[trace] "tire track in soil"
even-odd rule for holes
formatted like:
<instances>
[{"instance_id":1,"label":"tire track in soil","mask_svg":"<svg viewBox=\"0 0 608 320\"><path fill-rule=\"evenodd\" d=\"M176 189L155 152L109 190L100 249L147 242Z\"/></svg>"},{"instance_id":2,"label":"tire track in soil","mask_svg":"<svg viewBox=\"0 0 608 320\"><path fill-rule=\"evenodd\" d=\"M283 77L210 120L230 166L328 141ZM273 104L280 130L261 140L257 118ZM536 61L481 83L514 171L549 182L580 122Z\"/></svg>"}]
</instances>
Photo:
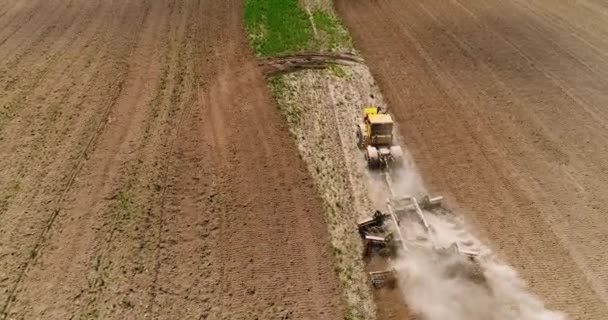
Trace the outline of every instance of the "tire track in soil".
<instances>
[{"instance_id":1,"label":"tire track in soil","mask_svg":"<svg viewBox=\"0 0 608 320\"><path fill-rule=\"evenodd\" d=\"M42 289L43 294L49 295L49 292L38 286L28 287L26 282L22 283L26 276L33 277L30 273L34 273L41 264L44 265L46 261L38 262L41 258L42 249L46 247L46 241L52 238L51 231L66 199L71 190L71 188L76 181L76 177L85 166L85 160L94 149L99 136L104 133L108 122L107 119L116 103L116 100L121 94L124 81L119 79L114 85L115 92L111 95L111 99L107 103L102 116L95 129L91 135L86 146L80 156L75 167L70 174L68 182L55 203L54 208L51 212L45 228L41 231L28 259L20 270L19 275L16 282L12 288L3 308L4 317L12 317L10 311L14 304L18 304L23 302L15 298L23 299L23 296L29 293L27 290L37 291ZM117 41L122 49L132 50L131 40L126 37L122 39L112 39ZM131 26L133 21L137 21L134 17L124 14L124 20L120 22ZM68 275L61 273L66 269L60 268L61 271L51 273L57 277L64 278ZM55 291L51 298L54 302L60 295L60 291ZM128 32L130 28L121 28L118 24L119 30L127 31L127 35L137 34ZM52 303L38 305L42 308L53 305ZM18 312L30 312L27 307L27 302L25 310L18 310ZM63 255L63 259L71 258L69 254ZM41 279L48 277L46 273ZM126 70L121 73L125 75ZM119 13L129 13L128 11ZM119 40L124 40L121 44ZM66 245L62 248L70 247ZM126 57L130 56L127 52ZM40 281L40 278L34 281ZM34 271L30 271L33 267Z\"/></svg>"},{"instance_id":2,"label":"tire track in soil","mask_svg":"<svg viewBox=\"0 0 608 320\"><path fill-rule=\"evenodd\" d=\"M149 307L147 309L147 317L158 319L166 317L171 318L177 314L181 317L198 318L210 307L210 296L203 291L195 291L203 276L186 271L180 271L186 268L196 270L200 268L212 269L213 265L205 260L204 255L208 254L208 247L218 244L213 242L207 231L203 231L198 234L193 234L192 229L205 224L214 225L207 218L201 222L194 220L199 217L194 216L186 217L179 213L183 210L191 210L199 213L202 208L193 208L192 199L196 201L208 194L207 187L212 184L214 173L203 168L202 163L210 163L207 151L201 144L202 131L185 131L184 127L189 128L196 126L191 123L205 121L197 107L197 100L189 101L190 106L183 110L176 126L176 135L169 149L169 155L173 161L168 165L163 179L165 187L161 190L160 215L158 225L158 241L156 247L156 261ZM199 237L202 242L202 257L196 259L200 265L187 263L177 267L172 263L167 263L177 256L172 251L185 252L189 248L179 249L183 246L188 246L193 242L197 241ZM192 188L187 187L181 188L180 182L185 178L191 183L203 183L202 187ZM213 287L213 278L205 274L207 291ZM184 223L184 228L178 232L167 225ZM175 273L167 276L165 268L168 264L173 265L170 271ZM172 284L178 280L191 283L186 285ZM188 177L182 177L179 172L188 173ZM178 197L183 199L178 204L174 200ZM192 144L188 149L185 140ZM162 286L168 282L172 282L170 286ZM166 248L177 248L177 250L170 250ZM184 309L182 305L191 306ZM197 270L202 273L208 270ZM197 307L192 311L192 305Z\"/></svg>"},{"instance_id":3,"label":"tire track in soil","mask_svg":"<svg viewBox=\"0 0 608 320\"><path fill-rule=\"evenodd\" d=\"M159 24L166 25L161 33L165 35L156 41L158 46L165 45L156 92L150 102L141 147L137 148L139 152L124 173L127 178L117 189L132 199L133 213L126 217L116 211L114 219L120 222L112 239L105 250L101 252L101 260L97 279L103 279L104 286L92 294L94 298L85 310L97 310L98 317L105 318L138 319L150 317L151 302L155 287L154 281L158 248L158 233L149 231L161 226L160 210L164 207L164 193L167 183L167 161L171 158L173 145L180 127L185 107L192 103L181 98L183 89L178 85L184 81L179 80L181 70L179 66L185 64L181 60L189 61L188 77L183 77L195 86L197 75L190 72L197 59L184 57L185 34L190 34L178 25L183 25L179 16L185 9L176 10L174 2L164 6L162 18L152 19Z\"/></svg>"},{"instance_id":4,"label":"tire track in soil","mask_svg":"<svg viewBox=\"0 0 608 320\"><path fill-rule=\"evenodd\" d=\"M183 15L198 11L187 3L176 12L180 18L170 19L174 21L179 21L176 31L181 41L174 43L178 52L174 64L177 70L176 77L184 77L179 73L187 66L190 83L190 88L184 93L181 84L183 80L175 81L176 87L172 88L169 103L184 102L179 109L175 127L168 142L167 155L169 159L161 169L160 181L161 189L159 193L159 202L158 207L159 215L156 227L157 236L154 247L154 260L152 281L150 287L150 291L144 317L149 318L152 314L156 313L157 297L160 289L164 293L177 294L172 291L159 288L159 276L162 263L161 255L165 244L164 238L166 213L167 209L167 191L175 183L174 179L178 172L174 167L176 162L178 141L185 139L195 139L200 135L187 134L182 137L185 120L200 121L204 120L192 105L197 105L197 95L199 80L197 61L198 45L196 41L186 43L185 36L193 34L197 36L200 32L197 25L190 23L191 16L181 17ZM197 171L187 168L184 172L192 173ZM186 49L191 51L188 57L184 57ZM192 50L189 45L194 45L196 49ZM202 179L199 174L196 179ZM170 238L167 242L174 242Z\"/></svg>"},{"instance_id":5,"label":"tire track in soil","mask_svg":"<svg viewBox=\"0 0 608 320\"><path fill-rule=\"evenodd\" d=\"M184 56L186 37L189 33L185 28L185 20L180 16L189 10L182 7L176 10L176 2L165 3L161 20L166 26L165 35L158 43L165 43L165 51L160 70L160 79L149 110L139 155L132 165L124 174L128 179L119 190L126 190L127 194L135 199L138 213L130 217L126 224L121 225L107 251L103 253L107 264L103 267L106 286L99 292L95 292L96 303L91 303L90 307L95 308L107 317L134 318L149 318L156 289L156 284L160 230L162 230L162 211L164 206L169 164L173 154L173 147L187 107L193 103L181 96L187 96L180 85L183 77L196 88L197 76L192 67L196 63L195 59ZM187 77L181 76L182 67L189 60ZM147 231L157 229L153 234Z\"/></svg>"},{"instance_id":6,"label":"tire track in soil","mask_svg":"<svg viewBox=\"0 0 608 320\"><path fill-rule=\"evenodd\" d=\"M170 106L179 91L175 82L170 82L167 89L164 87L158 98L164 101L161 103L168 111L169 115L165 117L173 120L165 120L166 123L171 123L170 128L165 128L165 133L166 137L162 144L165 150L162 152L165 154L159 167L157 175L158 203L154 211L158 211L158 217L151 227L155 229L156 236L153 240L153 261L151 265L152 273L151 278L146 299L147 303L145 307L145 317L148 318L153 307L157 288L158 268L160 263L158 258L163 226L163 213L165 206L166 192L168 183L170 163L174 152L175 143L178 134L181 129L184 115L184 107L178 108L174 108ZM178 61L182 63L180 59L183 43L178 41L183 37L185 25L185 19L181 18L181 14L184 9L180 8L176 9L176 3L173 2L167 6L170 8L169 21L177 24L168 26L171 42L168 46L166 55L167 63L166 71L160 71L171 75L174 80L179 72ZM165 97L165 91L170 92L170 95ZM176 117L174 113L178 113Z\"/></svg>"},{"instance_id":7,"label":"tire track in soil","mask_svg":"<svg viewBox=\"0 0 608 320\"><path fill-rule=\"evenodd\" d=\"M562 102L581 103L568 97L568 89L579 95L580 87L564 87L550 80L550 75L566 83L577 83L577 72L584 72L583 54L561 50L559 43L549 42L527 23L509 24L512 9L505 2L495 6L488 3L478 12L476 3L460 3L466 10L437 1L410 3L391 1L379 3L338 1L337 5L380 84L401 126L402 134L425 175L435 189L447 191L504 256L519 269L535 291L541 294L551 306L568 312L574 319L605 318L608 311L601 297L602 277L589 276L598 265L580 263L579 255L584 254L597 260L605 254L605 246L597 244L605 220L590 208L585 199L600 204L599 193L576 194L587 187L564 180L563 170L575 172L576 179L597 191L602 188L604 161L594 155L605 142L602 119L585 117ZM550 49L560 59L576 53L569 70L538 60L542 52ZM587 104L594 107L607 98L597 94ZM467 16L467 9L476 13L477 17ZM581 153L591 158L593 162L579 157ZM588 233L595 236L595 240L585 238ZM594 84L602 87L602 78ZM595 293L590 282L598 286ZM578 212L571 219L569 212ZM558 39L550 34L545 38ZM580 250L576 246L590 246Z\"/></svg>"},{"instance_id":8,"label":"tire track in soil","mask_svg":"<svg viewBox=\"0 0 608 320\"><path fill-rule=\"evenodd\" d=\"M137 146L130 146L131 153L138 152L135 156L125 162L114 184L111 198L119 204L106 206L107 216L111 217L110 228L104 242L96 246L94 271L88 281L88 288L82 289L78 299L84 303L76 313L76 317L97 318L135 318L145 313L145 308L141 304L145 299L151 280L144 274L149 267L144 261L151 258L145 255L152 253L145 251L149 241L139 228L146 226L151 227L151 207L147 206L147 202L154 201L154 194L149 194L149 185L140 185L137 193L131 192L138 183L146 182L153 184L154 178L150 179L138 167L143 166L150 169L150 163L145 160L145 148L151 148L157 152L162 153L162 146L152 144L150 140L150 132L152 128L166 132L171 122L155 123L159 115L153 104L157 103L168 109L179 108L168 103L155 101L162 99L166 85L159 83L167 80L167 74L162 75L163 69L153 62L144 69L142 65L131 72L137 75L136 79L145 81L143 92L137 94L138 109L144 120L137 120L143 125L135 127L138 133L130 140L132 145L137 140ZM156 1L145 19L147 23L140 42L134 54L133 61L160 61L157 45L166 41L167 21L174 11ZM134 255L139 256L141 260L135 261ZM155 86L156 94L149 91ZM120 201L127 201L122 208ZM144 103L146 97L153 97ZM156 158L156 163L164 160ZM152 167L152 175L157 174ZM150 83L153 78L155 84Z\"/></svg>"}]
</instances>

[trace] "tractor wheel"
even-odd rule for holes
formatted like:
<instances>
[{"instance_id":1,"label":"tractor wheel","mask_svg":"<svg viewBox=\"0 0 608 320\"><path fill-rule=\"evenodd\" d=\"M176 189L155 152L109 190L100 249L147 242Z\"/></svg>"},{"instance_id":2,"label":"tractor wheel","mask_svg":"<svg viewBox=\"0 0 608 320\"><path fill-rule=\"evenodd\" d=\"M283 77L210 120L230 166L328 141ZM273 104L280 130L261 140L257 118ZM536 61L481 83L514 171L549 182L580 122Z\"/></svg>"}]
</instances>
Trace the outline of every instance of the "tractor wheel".
<instances>
[{"instance_id":1,"label":"tractor wheel","mask_svg":"<svg viewBox=\"0 0 608 320\"><path fill-rule=\"evenodd\" d=\"M360 149L362 149L366 147L368 137L367 136L365 129L365 125L361 124L357 126L356 134L357 138L357 144Z\"/></svg>"},{"instance_id":2,"label":"tractor wheel","mask_svg":"<svg viewBox=\"0 0 608 320\"><path fill-rule=\"evenodd\" d=\"M380 163L379 158L378 151L375 147L369 146L366 148L366 152L365 157L367 161L368 167L374 169L378 167Z\"/></svg>"}]
</instances>

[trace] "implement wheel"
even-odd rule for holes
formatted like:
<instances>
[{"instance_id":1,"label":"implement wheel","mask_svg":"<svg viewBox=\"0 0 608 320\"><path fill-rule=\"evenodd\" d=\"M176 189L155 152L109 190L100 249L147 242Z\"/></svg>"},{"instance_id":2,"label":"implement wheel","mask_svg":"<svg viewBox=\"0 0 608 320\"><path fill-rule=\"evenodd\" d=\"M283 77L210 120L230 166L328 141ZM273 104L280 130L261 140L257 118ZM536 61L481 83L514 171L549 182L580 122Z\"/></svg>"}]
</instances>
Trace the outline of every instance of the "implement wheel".
<instances>
[{"instance_id":1,"label":"implement wheel","mask_svg":"<svg viewBox=\"0 0 608 320\"><path fill-rule=\"evenodd\" d=\"M374 169L379 167L380 163L378 151L375 147L369 146L366 149L365 155L365 159L367 160L368 167Z\"/></svg>"},{"instance_id":2,"label":"implement wheel","mask_svg":"<svg viewBox=\"0 0 608 320\"><path fill-rule=\"evenodd\" d=\"M404 159L403 152L400 146L391 146L390 148L390 152L392 160L394 166L401 166L403 163Z\"/></svg>"}]
</instances>

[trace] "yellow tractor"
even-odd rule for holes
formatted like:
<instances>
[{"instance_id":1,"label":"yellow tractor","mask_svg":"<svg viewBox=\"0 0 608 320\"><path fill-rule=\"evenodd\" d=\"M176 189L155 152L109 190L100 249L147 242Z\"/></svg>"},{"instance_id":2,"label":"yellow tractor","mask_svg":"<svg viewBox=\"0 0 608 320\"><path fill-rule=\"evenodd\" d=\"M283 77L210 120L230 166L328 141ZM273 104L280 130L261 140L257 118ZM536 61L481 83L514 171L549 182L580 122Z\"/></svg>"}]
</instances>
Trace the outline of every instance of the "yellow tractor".
<instances>
[{"instance_id":1,"label":"yellow tractor","mask_svg":"<svg viewBox=\"0 0 608 320\"><path fill-rule=\"evenodd\" d=\"M363 119L363 123L359 124L357 128L357 139L358 147L364 150L367 163L369 168L384 168L395 165L401 165L403 158L403 153L401 147L395 144L395 140L393 132L394 123L390 114L384 112L378 107L364 108Z\"/></svg>"}]
</instances>

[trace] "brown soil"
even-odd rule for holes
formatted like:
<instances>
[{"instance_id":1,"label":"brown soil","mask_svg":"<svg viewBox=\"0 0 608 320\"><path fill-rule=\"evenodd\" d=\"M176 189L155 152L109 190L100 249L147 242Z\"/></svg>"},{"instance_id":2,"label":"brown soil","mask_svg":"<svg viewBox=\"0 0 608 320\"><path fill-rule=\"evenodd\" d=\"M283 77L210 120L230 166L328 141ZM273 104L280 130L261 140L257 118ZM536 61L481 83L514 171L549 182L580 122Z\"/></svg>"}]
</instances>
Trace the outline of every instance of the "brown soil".
<instances>
[{"instance_id":1,"label":"brown soil","mask_svg":"<svg viewBox=\"0 0 608 320\"><path fill-rule=\"evenodd\" d=\"M242 30L241 1L13 1L0 8L0 310L0 318L15 319L144 319L273 319L340 319L341 305L320 201L287 130L268 93Z\"/></svg>"},{"instance_id":2,"label":"brown soil","mask_svg":"<svg viewBox=\"0 0 608 320\"><path fill-rule=\"evenodd\" d=\"M574 319L608 319L608 221L604 212L608 204L608 163L605 156L608 118L603 110L608 100L608 25L606 21L608 6L600 1L563 2L548 0L531 3L527 1L398 1L337 0L336 5L380 85L393 113L401 124L400 131L431 189L447 195L461 210L502 257L517 268L535 291L553 308L567 312Z\"/></svg>"}]
</instances>

